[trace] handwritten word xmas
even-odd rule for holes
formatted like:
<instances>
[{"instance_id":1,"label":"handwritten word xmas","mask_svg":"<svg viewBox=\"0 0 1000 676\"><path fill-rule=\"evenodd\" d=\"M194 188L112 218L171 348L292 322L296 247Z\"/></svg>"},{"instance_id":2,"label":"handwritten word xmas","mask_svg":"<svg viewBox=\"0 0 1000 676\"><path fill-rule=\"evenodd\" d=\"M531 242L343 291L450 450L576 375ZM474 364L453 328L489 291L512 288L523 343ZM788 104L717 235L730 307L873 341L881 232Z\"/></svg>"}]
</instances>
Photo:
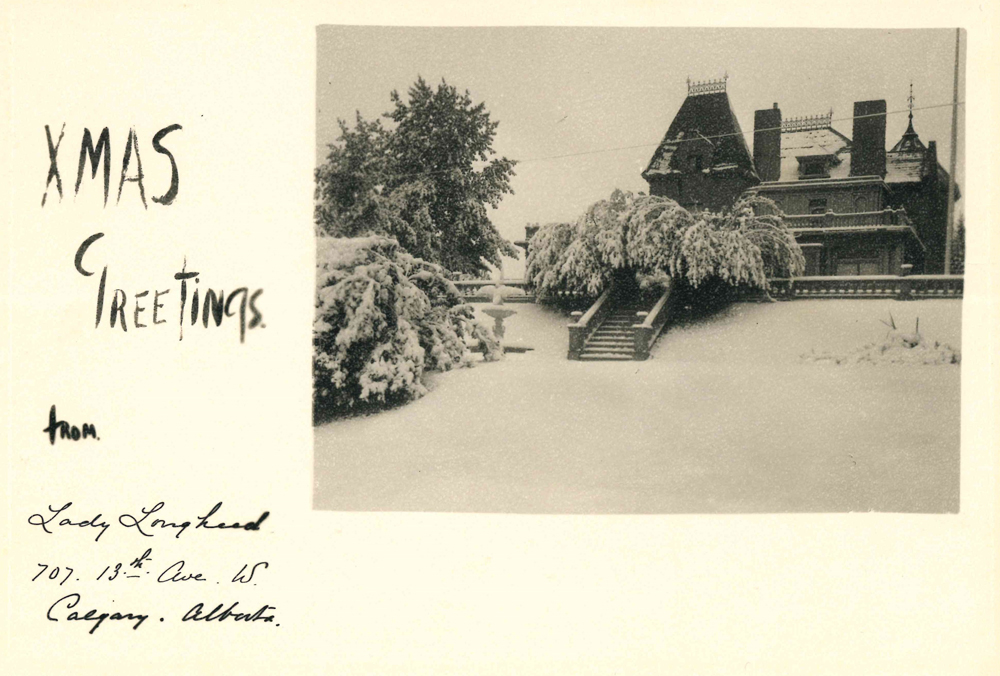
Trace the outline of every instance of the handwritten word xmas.
<instances>
[{"instance_id":1,"label":"handwritten word xmas","mask_svg":"<svg viewBox=\"0 0 1000 676\"><path fill-rule=\"evenodd\" d=\"M212 324L219 327L226 317L238 317L241 344L250 329L266 327L257 303L263 290L240 286L227 293L223 290L207 289L202 302L199 298L199 272L188 270L186 256L180 269L172 276L179 284L175 295L181 340L186 322L195 327L200 322L206 329ZM130 323L134 330L164 324L168 321L162 318L165 303L160 301L172 289L146 289L132 294L132 299L121 287L108 291L108 266L104 265L97 291L95 329L103 324L127 332ZM110 187L111 135L106 126L101 132L95 145L90 129L84 128L81 140L74 195L79 193L89 159L91 179L96 179L99 167L103 166L104 206L107 206ZM115 205L120 203L125 183L136 183L143 208L148 209L140 151L139 137L134 129L130 128L125 145ZM179 192L180 181L177 160L163 142L168 135L182 129L181 124L172 124L157 131L152 138L152 149L169 160L171 171L170 185L162 195L151 197L152 201L165 207L174 204ZM44 209L53 183L61 203L64 194L58 159L65 133L65 122L56 141L49 125L45 125L49 162L49 168L41 204ZM105 233L96 233L83 241L77 250L74 262L76 270L84 277L93 276L93 272L85 268L83 262L88 250ZM104 311L106 298L110 307L106 316ZM189 284L192 288L190 302L188 298ZM134 173L130 169L134 155Z\"/></svg>"},{"instance_id":2,"label":"handwritten word xmas","mask_svg":"<svg viewBox=\"0 0 1000 676\"><path fill-rule=\"evenodd\" d=\"M111 145L109 129L105 127L102 131L95 147L90 129L85 128L82 136L74 194L78 194L83 180L86 163L90 161L91 179L95 179L103 158L104 205L107 206L110 184L110 167ZM116 203L120 202L125 182L133 182L137 184L143 207L147 207L139 141L136 132L133 127L129 131L124 151ZM160 197L152 197L153 202L167 206L175 200L179 189L179 174L174 155L161 143L168 134L182 129L181 125L173 124L158 131L152 138L152 146L155 151L166 156L171 165L171 182L167 191ZM49 169L41 205L46 205L50 187L54 179L60 202L63 196L63 188L58 163L58 155L65 132L64 122L57 141L53 142L52 133L49 126L44 126L48 145ZM129 169L133 153L135 157L135 174L129 175Z\"/></svg>"}]
</instances>

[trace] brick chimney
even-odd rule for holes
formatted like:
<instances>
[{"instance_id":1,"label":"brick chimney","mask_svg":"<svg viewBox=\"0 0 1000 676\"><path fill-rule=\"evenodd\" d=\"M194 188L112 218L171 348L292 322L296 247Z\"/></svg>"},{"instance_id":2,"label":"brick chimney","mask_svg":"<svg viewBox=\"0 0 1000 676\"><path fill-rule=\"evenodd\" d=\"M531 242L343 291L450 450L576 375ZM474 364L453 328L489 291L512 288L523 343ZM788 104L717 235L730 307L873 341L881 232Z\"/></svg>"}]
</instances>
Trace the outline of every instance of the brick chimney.
<instances>
[{"instance_id":1,"label":"brick chimney","mask_svg":"<svg viewBox=\"0 0 1000 676\"><path fill-rule=\"evenodd\" d=\"M778 104L774 103L772 109L755 110L754 127L753 158L757 173L761 181L776 181L780 179L781 127L782 116Z\"/></svg>"},{"instance_id":2,"label":"brick chimney","mask_svg":"<svg viewBox=\"0 0 1000 676\"><path fill-rule=\"evenodd\" d=\"M929 141L924 156L924 160L921 169L921 179L929 179L935 184L938 178L937 165L938 167L936 141Z\"/></svg>"},{"instance_id":3,"label":"brick chimney","mask_svg":"<svg viewBox=\"0 0 1000 676\"><path fill-rule=\"evenodd\" d=\"M850 176L876 176L884 177L886 172L886 152L885 148L886 130L886 100L854 102L854 113Z\"/></svg>"}]
</instances>

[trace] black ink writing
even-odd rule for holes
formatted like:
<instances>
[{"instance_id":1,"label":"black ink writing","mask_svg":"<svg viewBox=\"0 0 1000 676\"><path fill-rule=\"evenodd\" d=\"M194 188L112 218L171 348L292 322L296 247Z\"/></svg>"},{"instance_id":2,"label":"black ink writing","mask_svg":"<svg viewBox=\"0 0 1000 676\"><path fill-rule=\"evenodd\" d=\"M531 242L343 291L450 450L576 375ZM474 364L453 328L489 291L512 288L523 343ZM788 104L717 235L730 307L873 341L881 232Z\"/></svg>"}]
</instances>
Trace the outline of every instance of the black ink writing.
<instances>
[{"instance_id":1,"label":"black ink writing","mask_svg":"<svg viewBox=\"0 0 1000 676\"><path fill-rule=\"evenodd\" d=\"M247 573L247 567L246 563L234 577L233 576L232 582L246 584L252 581L254 575L259 567L263 566L266 570L270 565L266 562L257 562Z\"/></svg>"},{"instance_id":2,"label":"black ink writing","mask_svg":"<svg viewBox=\"0 0 1000 676\"><path fill-rule=\"evenodd\" d=\"M170 566L161 573L156 580L160 583L173 582L199 581L202 582L207 581L201 573L184 573L185 560L180 560Z\"/></svg>"},{"instance_id":3,"label":"black ink writing","mask_svg":"<svg viewBox=\"0 0 1000 676\"><path fill-rule=\"evenodd\" d=\"M194 326L200 323L205 328L221 326L226 318L238 318L240 343L245 342L247 331L265 327L259 304L263 289L252 290L244 285L229 292L209 288L202 299L200 292L200 272L188 270L185 256L180 270L173 275L175 281L179 282L178 307L179 340L183 340L185 323ZM95 328L101 328L106 301L110 295L107 325L112 329L120 327L123 332L128 333L130 319L134 329L142 329L167 323L160 311L166 306L160 299L169 293L170 289L152 291L152 303L149 298L151 291L145 288L131 295L121 288L108 289L108 266L104 265L98 285L95 306ZM104 234L97 233L84 240L78 248L74 260L75 269L87 278L95 273L84 263L89 250ZM149 311L152 316L142 314Z\"/></svg>"},{"instance_id":4,"label":"black ink writing","mask_svg":"<svg viewBox=\"0 0 1000 676\"><path fill-rule=\"evenodd\" d=\"M49 436L50 444L54 446L57 436L57 432L60 439L68 439L74 441L91 438L99 440L96 428L93 424L87 423L83 423L80 428L67 422L59 420L56 413L56 406L52 405L50 409L49 418L49 425L42 431Z\"/></svg>"},{"instance_id":5,"label":"black ink writing","mask_svg":"<svg viewBox=\"0 0 1000 676\"><path fill-rule=\"evenodd\" d=\"M146 537L153 537L153 529L174 529L175 533L175 538L179 538L182 533L192 524L188 520L180 523L166 521L158 518L154 519L148 524L145 523L149 517L163 509L165 503L159 502L150 509L141 508L142 518L127 514L122 514L119 518L119 523L126 528L134 528L142 535ZM144 528L148 529L148 533Z\"/></svg>"},{"instance_id":6,"label":"black ink writing","mask_svg":"<svg viewBox=\"0 0 1000 676\"><path fill-rule=\"evenodd\" d=\"M70 526L99 528L100 531L95 538L95 541L99 541L102 535L106 532L110 525L102 520L102 515L98 514L92 518L74 522L66 516L57 522L55 521L57 517L71 507L73 503L69 502L57 509L51 505L47 508L51 514L47 519L41 514L33 514L28 519L29 524L42 527L43 531L49 534L54 532L49 528L54 524L61 527Z\"/></svg>"},{"instance_id":7,"label":"black ink writing","mask_svg":"<svg viewBox=\"0 0 1000 676\"><path fill-rule=\"evenodd\" d=\"M259 621L274 622L274 615L264 615L270 610L277 610L274 606L266 605L251 613L242 613L235 610L239 603L234 601L228 608L222 610L224 604L219 604L206 614L203 614L204 604L199 602L184 614L181 621L216 621L221 622L227 619L238 621L251 622Z\"/></svg>"},{"instance_id":8,"label":"black ink writing","mask_svg":"<svg viewBox=\"0 0 1000 676\"><path fill-rule=\"evenodd\" d=\"M90 128L83 128L74 195L79 194L83 181L86 166L89 160L92 179L96 179L99 168L103 169L103 206L107 206L110 186L111 136L109 128L104 126L95 145ZM145 194L144 176L140 154L139 137L134 127L129 129L122 160L122 166L116 203L120 203L125 182L136 182L142 206L147 209ZM179 193L179 174L176 158L163 144L164 138L170 133L182 129L181 125L173 124L159 130L153 135L152 144L154 151L166 157L172 166L170 184L163 196L151 198L156 203L167 206L173 203ZM62 184L58 164L58 154L66 127L63 122L57 142L53 142L50 126L45 124L49 166L41 207L46 206L50 186L54 179L60 202L63 196ZM130 174L133 153L135 173Z\"/></svg>"},{"instance_id":9,"label":"black ink writing","mask_svg":"<svg viewBox=\"0 0 1000 676\"><path fill-rule=\"evenodd\" d=\"M92 609L82 615L75 611L69 613L63 621L88 621L94 623L88 633L93 634L101 625L105 621L120 621L125 620L134 621L133 630L138 629L149 616L145 614L128 612L124 613L116 612L110 613ZM48 620L56 622L60 621L59 617L55 617L53 613L60 614L56 608L73 610L80 602L82 597L77 593L72 593L61 598L51 605L46 614Z\"/></svg>"}]
</instances>

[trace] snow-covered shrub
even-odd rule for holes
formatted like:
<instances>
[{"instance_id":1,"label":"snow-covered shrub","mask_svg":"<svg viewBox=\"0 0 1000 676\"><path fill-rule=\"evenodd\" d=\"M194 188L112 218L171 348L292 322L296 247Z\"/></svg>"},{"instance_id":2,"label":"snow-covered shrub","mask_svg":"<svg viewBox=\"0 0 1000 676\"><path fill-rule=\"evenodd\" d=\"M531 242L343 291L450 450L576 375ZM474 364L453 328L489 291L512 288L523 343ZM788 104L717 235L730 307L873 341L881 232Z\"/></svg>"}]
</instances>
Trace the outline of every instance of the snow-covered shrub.
<instances>
[{"instance_id":1,"label":"snow-covered shrub","mask_svg":"<svg viewBox=\"0 0 1000 676\"><path fill-rule=\"evenodd\" d=\"M566 291L596 295L622 273L634 275L641 288L664 284L668 278L695 289L720 282L730 286L747 285L767 290L769 277L798 275L805 269L803 256L778 207L769 200L755 196L742 199L731 209L720 214L705 212L693 214L668 198L617 191L610 198L593 204L575 224L552 224L542 227L532 239L525 275L541 299L546 300Z\"/></svg>"},{"instance_id":2,"label":"snow-covered shrub","mask_svg":"<svg viewBox=\"0 0 1000 676\"><path fill-rule=\"evenodd\" d=\"M488 327L477 321L443 268L414 257L401 250L395 240L380 236L359 238L317 237L317 291L313 334L314 416L319 418L347 411L359 406L387 406L421 396L427 391L422 380L425 369L446 370L471 363L466 340L475 340L488 360L500 358L502 350Z\"/></svg>"},{"instance_id":3,"label":"snow-covered shrub","mask_svg":"<svg viewBox=\"0 0 1000 676\"><path fill-rule=\"evenodd\" d=\"M885 340L871 343L852 351L843 353L835 353L828 351L818 352L813 350L800 356L803 361L841 365L869 364L874 365L961 365L961 351L948 344L926 340L921 336L915 341L912 336L890 335Z\"/></svg>"},{"instance_id":4,"label":"snow-covered shrub","mask_svg":"<svg viewBox=\"0 0 1000 676\"><path fill-rule=\"evenodd\" d=\"M906 332L896 326L895 320L890 312L888 322L881 320L889 329L884 339L878 342L871 343L848 353L818 352L814 349L800 357L805 361L842 365L865 364L891 364L932 365L953 364L958 366L961 362L961 351L950 345L925 339L919 330L919 316L913 332Z\"/></svg>"}]
</instances>

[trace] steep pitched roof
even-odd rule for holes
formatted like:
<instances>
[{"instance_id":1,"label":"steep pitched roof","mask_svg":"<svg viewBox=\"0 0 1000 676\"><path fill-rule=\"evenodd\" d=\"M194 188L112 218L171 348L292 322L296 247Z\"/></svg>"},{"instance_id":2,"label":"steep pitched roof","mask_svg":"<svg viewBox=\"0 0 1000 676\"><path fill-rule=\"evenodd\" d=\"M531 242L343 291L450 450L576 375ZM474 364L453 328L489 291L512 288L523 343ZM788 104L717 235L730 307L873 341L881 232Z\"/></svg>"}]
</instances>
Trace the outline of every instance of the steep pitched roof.
<instances>
[{"instance_id":1,"label":"steep pitched roof","mask_svg":"<svg viewBox=\"0 0 1000 676\"><path fill-rule=\"evenodd\" d=\"M797 181L799 177L799 157L822 155L836 156L837 163L829 167L830 178L847 178L850 172L851 142L849 138L829 126L814 128L781 132L781 154L779 182Z\"/></svg>"},{"instance_id":2,"label":"steep pitched roof","mask_svg":"<svg viewBox=\"0 0 1000 676\"><path fill-rule=\"evenodd\" d=\"M644 178L672 173L683 170L677 161L682 154L678 152L684 142L694 140L700 143L707 141L712 144L712 164L708 169L720 169L738 168L755 174L751 155L739 124L725 91L705 94L689 94L674 118L667 132L643 173Z\"/></svg>"},{"instance_id":3,"label":"steep pitched roof","mask_svg":"<svg viewBox=\"0 0 1000 676\"><path fill-rule=\"evenodd\" d=\"M926 148L919 138L913 127L913 116L911 111L909 117L909 123L906 131L898 142L891 148L890 152L904 152L925 151Z\"/></svg>"},{"instance_id":4,"label":"steep pitched roof","mask_svg":"<svg viewBox=\"0 0 1000 676\"><path fill-rule=\"evenodd\" d=\"M890 184L914 182L918 182L922 180L924 174L925 156L926 150L901 152L894 149L887 152L886 157L886 172L885 181Z\"/></svg>"},{"instance_id":5,"label":"steep pitched roof","mask_svg":"<svg viewBox=\"0 0 1000 676\"><path fill-rule=\"evenodd\" d=\"M923 144L913 127L912 111L907 130L900 139L886 154L887 172L885 179L887 183L894 184L918 182L933 175L937 170L937 177L941 185L947 186L949 179L948 172L936 162L936 153L931 153L930 149Z\"/></svg>"}]
</instances>

